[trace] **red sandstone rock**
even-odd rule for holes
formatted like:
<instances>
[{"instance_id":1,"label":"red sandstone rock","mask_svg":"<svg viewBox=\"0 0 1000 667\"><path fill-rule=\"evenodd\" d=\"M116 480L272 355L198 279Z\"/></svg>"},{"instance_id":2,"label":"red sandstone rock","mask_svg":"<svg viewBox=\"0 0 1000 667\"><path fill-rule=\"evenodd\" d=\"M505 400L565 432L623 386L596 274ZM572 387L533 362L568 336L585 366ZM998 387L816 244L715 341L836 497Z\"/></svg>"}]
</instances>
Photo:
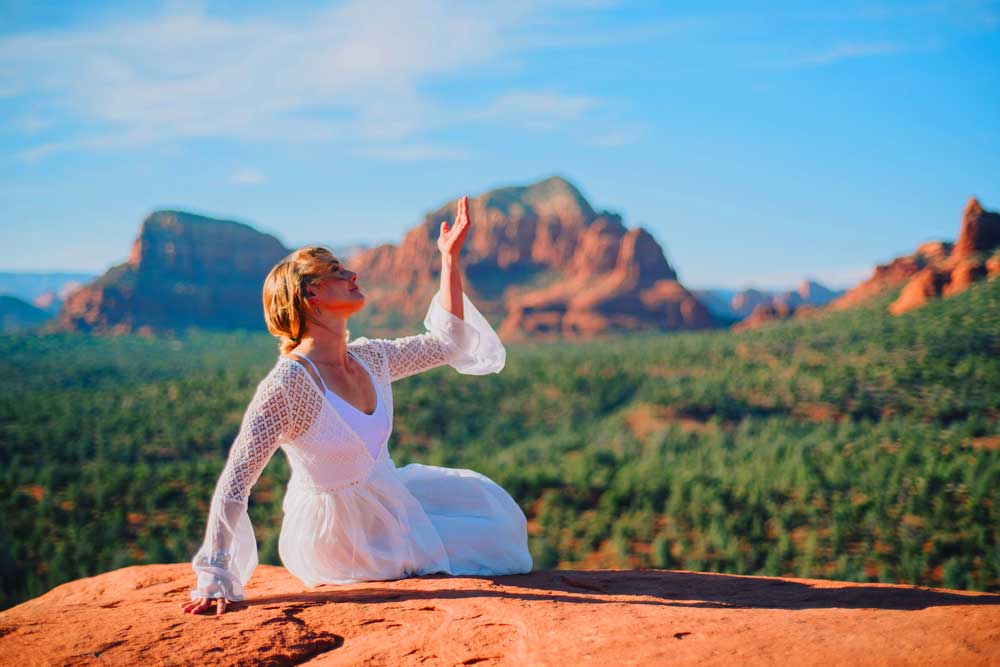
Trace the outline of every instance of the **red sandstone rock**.
<instances>
[{"instance_id":1,"label":"red sandstone rock","mask_svg":"<svg viewBox=\"0 0 1000 667\"><path fill-rule=\"evenodd\" d=\"M796 290L774 294L753 289L746 290L735 295L731 303L731 308L734 314L744 314L743 319L731 326L732 330L737 331L753 329L771 322L796 316L809 316L821 312L822 308L841 295L840 291L834 291L812 280L804 280ZM752 304L753 308L748 310Z\"/></svg>"},{"instance_id":2,"label":"red sandstone rock","mask_svg":"<svg viewBox=\"0 0 1000 667\"><path fill-rule=\"evenodd\" d=\"M620 331L647 329L694 329L714 326L714 320L702 304L680 284L656 240L643 228L627 230L618 215L605 211L597 213L575 187L563 178L553 177L528 186L501 188L470 198L470 216L473 221L462 257L463 284L481 311L494 320L503 320L497 331L507 341L525 337L593 338ZM384 246L359 253L348 261L379 311L364 314L368 326L377 336L393 317L419 318L440 281L435 245L441 221L453 218L456 202L451 202L426 216L421 224L408 232L399 246Z\"/></svg>"},{"instance_id":3,"label":"red sandstone rock","mask_svg":"<svg viewBox=\"0 0 1000 667\"><path fill-rule=\"evenodd\" d=\"M791 306L787 302L779 300L775 300L768 303L761 304L755 307L749 316L743 320L734 324L731 329L735 331L740 331L754 329L771 322L779 320L786 319L791 316L796 309Z\"/></svg>"},{"instance_id":4,"label":"red sandstone rock","mask_svg":"<svg viewBox=\"0 0 1000 667\"><path fill-rule=\"evenodd\" d=\"M929 300L939 297L950 279L950 275L945 272L937 271L928 265L908 282L894 302L890 305L889 309L892 314L898 315L923 305Z\"/></svg>"},{"instance_id":5,"label":"red sandstone rock","mask_svg":"<svg viewBox=\"0 0 1000 667\"><path fill-rule=\"evenodd\" d=\"M146 218L131 249L129 260L112 268L99 278L68 295L57 317L45 327L46 331L85 331L110 334L157 330L179 330L190 324L206 328L230 328L264 329L261 301L261 286L267 271L289 251L274 237L257 231L245 224L174 211L157 211Z\"/></svg>"},{"instance_id":6,"label":"red sandstone rock","mask_svg":"<svg viewBox=\"0 0 1000 667\"><path fill-rule=\"evenodd\" d=\"M831 302L827 307L831 310L840 310L853 307L865 301L870 298L884 293L888 290L906 283L923 268L925 262L913 256L909 255L896 258L887 264L878 265L870 278Z\"/></svg>"},{"instance_id":7,"label":"red sandstone rock","mask_svg":"<svg viewBox=\"0 0 1000 667\"><path fill-rule=\"evenodd\" d=\"M759 306L769 304L773 301L773 295L757 289L746 289L735 294L730 303L730 307L734 315L746 318L750 316L754 310Z\"/></svg>"},{"instance_id":8,"label":"red sandstone rock","mask_svg":"<svg viewBox=\"0 0 1000 667\"><path fill-rule=\"evenodd\" d=\"M913 254L896 258L891 262L877 267L873 276L828 305L829 310L838 310L852 307L874 296L903 285L899 295L889 308L890 312L896 315L918 308L932 299L956 294L983 277L991 274L991 261L996 263L995 272L1000 272L1000 260L982 259L984 255L1000 245L1000 214L983 210L977 199L971 198L964 209L958 241L954 245L944 241L933 241L921 244Z\"/></svg>"},{"instance_id":9,"label":"red sandstone rock","mask_svg":"<svg viewBox=\"0 0 1000 667\"><path fill-rule=\"evenodd\" d=\"M964 258L977 253L989 251L1000 244L1000 214L984 211L977 199L973 196L967 203L963 215L959 237L954 249L953 254L956 259Z\"/></svg>"},{"instance_id":10,"label":"red sandstone rock","mask_svg":"<svg viewBox=\"0 0 1000 667\"><path fill-rule=\"evenodd\" d=\"M995 254L987 260L985 265L988 277L991 279L1000 274L1000 254Z\"/></svg>"},{"instance_id":11,"label":"red sandstone rock","mask_svg":"<svg viewBox=\"0 0 1000 667\"><path fill-rule=\"evenodd\" d=\"M61 585L41 596L0 613L0 663L23 665L362 665L543 665L560 666L659 665L994 665L1000 663L1000 596L909 586L655 570L546 571L505 577L429 577L307 589L283 568L261 565L247 587L247 601L231 605L225 614L182 615L178 605L187 600L194 576L187 563L129 567Z\"/></svg>"},{"instance_id":12,"label":"red sandstone rock","mask_svg":"<svg viewBox=\"0 0 1000 667\"><path fill-rule=\"evenodd\" d=\"M954 244L946 241L937 240L927 242L919 245L914 255L922 256L926 262L937 265L941 265L947 261L951 254Z\"/></svg>"},{"instance_id":13,"label":"red sandstone rock","mask_svg":"<svg viewBox=\"0 0 1000 667\"><path fill-rule=\"evenodd\" d=\"M949 282L943 287L942 296L947 297L957 293L965 289L973 283L987 276L987 269L984 262L972 257L959 260L951 272Z\"/></svg>"}]
</instances>

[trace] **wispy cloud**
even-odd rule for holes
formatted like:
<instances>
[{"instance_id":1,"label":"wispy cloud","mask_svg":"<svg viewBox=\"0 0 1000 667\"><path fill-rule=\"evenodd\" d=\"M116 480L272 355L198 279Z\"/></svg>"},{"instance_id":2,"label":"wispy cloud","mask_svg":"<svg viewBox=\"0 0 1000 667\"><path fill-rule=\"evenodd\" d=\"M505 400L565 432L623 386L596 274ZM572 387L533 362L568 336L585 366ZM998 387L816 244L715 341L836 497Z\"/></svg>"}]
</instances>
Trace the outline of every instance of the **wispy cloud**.
<instances>
[{"instance_id":1,"label":"wispy cloud","mask_svg":"<svg viewBox=\"0 0 1000 667\"><path fill-rule=\"evenodd\" d=\"M469 156L467 149L445 146L423 145L395 145L393 146L376 146L360 149L356 152L369 156L396 162L436 160L466 160Z\"/></svg>"},{"instance_id":2,"label":"wispy cloud","mask_svg":"<svg viewBox=\"0 0 1000 667\"><path fill-rule=\"evenodd\" d=\"M841 60L901 53L908 50L907 45L897 42L873 42L871 43L852 43L842 44L828 49L807 54L791 61L789 65L793 66L804 67L828 65Z\"/></svg>"},{"instance_id":3,"label":"wispy cloud","mask_svg":"<svg viewBox=\"0 0 1000 667\"><path fill-rule=\"evenodd\" d=\"M587 142L590 145L601 148L616 148L635 143L642 135L642 130L637 127L631 127L626 129L614 129L591 137Z\"/></svg>"},{"instance_id":4,"label":"wispy cloud","mask_svg":"<svg viewBox=\"0 0 1000 667\"><path fill-rule=\"evenodd\" d=\"M258 185L265 182L265 178L262 172L256 169L250 168L242 168L233 172L229 177L228 182L239 185Z\"/></svg>"},{"instance_id":5,"label":"wispy cloud","mask_svg":"<svg viewBox=\"0 0 1000 667\"><path fill-rule=\"evenodd\" d=\"M568 122L580 119L589 111L599 106L602 102L597 98L585 95L567 94L554 90L519 90L509 91L496 97L483 107L458 112L463 119L481 122L486 121L501 121L506 124L539 131L551 131Z\"/></svg>"},{"instance_id":6,"label":"wispy cloud","mask_svg":"<svg viewBox=\"0 0 1000 667\"><path fill-rule=\"evenodd\" d=\"M601 100L570 91L515 90L495 95L478 108L458 108L426 90L437 80L488 70L501 62L509 64L516 49L525 50L558 41L558 25L527 40L511 38L517 31L560 2L549 0L455 4L432 0L387 5L355 0L318 10L295 22L259 17L232 21L207 15L198 8L182 8L144 19L129 18L66 30L15 34L0 38L0 97L30 96L35 105L66 120L53 138L26 149L21 157L36 161L58 151L119 149L203 137L249 141L361 141L373 147L390 142L381 152L388 156L420 153L411 141L422 133L454 123L483 121L557 132L569 121L581 118Z\"/></svg>"},{"instance_id":7,"label":"wispy cloud","mask_svg":"<svg viewBox=\"0 0 1000 667\"><path fill-rule=\"evenodd\" d=\"M10 119L9 126L16 131L25 134L35 134L51 127L55 124L55 120L34 114L22 114Z\"/></svg>"}]
</instances>

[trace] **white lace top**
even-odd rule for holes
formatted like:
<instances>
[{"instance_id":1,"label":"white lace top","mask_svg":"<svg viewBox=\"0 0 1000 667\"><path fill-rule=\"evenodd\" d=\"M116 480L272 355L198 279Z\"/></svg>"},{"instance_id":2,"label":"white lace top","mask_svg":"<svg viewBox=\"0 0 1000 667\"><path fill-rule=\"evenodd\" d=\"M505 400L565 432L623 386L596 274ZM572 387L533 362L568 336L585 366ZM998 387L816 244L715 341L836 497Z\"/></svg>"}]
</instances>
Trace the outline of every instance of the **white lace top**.
<instances>
[{"instance_id":1,"label":"white lace top","mask_svg":"<svg viewBox=\"0 0 1000 667\"><path fill-rule=\"evenodd\" d=\"M461 373L477 375L499 372L505 364L506 350L485 318L463 292L464 320L454 316L439 303L440 291L434 294L424 319L425 333L393 339L358 338L348 343L348 351L362 362L370 372L389 424L379 436L373 454L362 435L327 398L331 392L317 385L301 363L280 355L270 372L259 382L211 498L204 541L191 562L198 578L197 588L191 591L191 597L226 597L233 600L243 599L243 587L258 564L256 541L247 511L249 493L276 449L283 448L292 470L289 484L316 492L335 493L363 482L375 466L389 458L385 445L392 428L393 408L391 382L448 363Z\"/></svg>"},{"instance_id":2,"label":"white lace top","mask_svg":"<svg viewBox=\"0 0 1000 667\"><path fill-rule=\"evenodd\" d=\"M293 349L292 353L299 355L309 363L315 371L321 382L326 396L331 402L349 428L355 432L363 441L370 452L373 459L377 458L379 448L388 434L389 426L389 420L377 382L365 363L352 354L365 369L375 390L376 400L376 406L372 413L365 413L328 388L325 384L316 365L305 353Z\"/></svg>"}]
</instances>

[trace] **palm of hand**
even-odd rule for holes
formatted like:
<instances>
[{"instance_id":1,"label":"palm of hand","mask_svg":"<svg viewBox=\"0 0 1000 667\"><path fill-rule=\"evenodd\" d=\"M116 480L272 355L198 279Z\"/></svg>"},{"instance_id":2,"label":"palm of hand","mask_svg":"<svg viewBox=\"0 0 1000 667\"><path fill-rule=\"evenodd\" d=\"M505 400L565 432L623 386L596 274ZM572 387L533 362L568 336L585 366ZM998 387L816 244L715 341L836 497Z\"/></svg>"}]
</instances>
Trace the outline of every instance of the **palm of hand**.
<instances>
[{"instance_id":1,"label":"palm of hand","mask_svg":"<svg viewBox=\"0 0 1000 667\"><path fill-rule=\"evenodd\" d=\"M440 233L437 243L438 248L442 254L457 258L468 231L470 223L468 212L468 196L463 196L458 203L454 224L449 226L448 221L442 221Z\"/></svg>"}]
</instances>

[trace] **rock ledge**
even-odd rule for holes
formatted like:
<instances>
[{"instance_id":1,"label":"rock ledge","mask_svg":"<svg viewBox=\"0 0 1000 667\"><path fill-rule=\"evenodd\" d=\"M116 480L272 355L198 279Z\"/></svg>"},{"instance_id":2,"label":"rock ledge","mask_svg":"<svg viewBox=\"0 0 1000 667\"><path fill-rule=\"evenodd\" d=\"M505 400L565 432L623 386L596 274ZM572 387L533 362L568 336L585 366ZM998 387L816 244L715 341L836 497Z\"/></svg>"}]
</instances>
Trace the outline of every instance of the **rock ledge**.
<instances>
[{"instance_id":1,"label":"rock ledge","mask_svg":"<svg viewBox=\"0 0 1000 667\"><path fill-rule=\"evenodd\" d=\"M0 664L59 665L495 665L788 665L996 665L1000 660L1000 595L906 586L658 570L541 571L523 575L484 578L436 576L308 589L282 567L260 565L247 587L248 601L232 605L223 616L182 614L178 605L187 599L194 577L185 563L129 567L60 585L42 596L0 612Z\"/></svg>"}]
</instances>

